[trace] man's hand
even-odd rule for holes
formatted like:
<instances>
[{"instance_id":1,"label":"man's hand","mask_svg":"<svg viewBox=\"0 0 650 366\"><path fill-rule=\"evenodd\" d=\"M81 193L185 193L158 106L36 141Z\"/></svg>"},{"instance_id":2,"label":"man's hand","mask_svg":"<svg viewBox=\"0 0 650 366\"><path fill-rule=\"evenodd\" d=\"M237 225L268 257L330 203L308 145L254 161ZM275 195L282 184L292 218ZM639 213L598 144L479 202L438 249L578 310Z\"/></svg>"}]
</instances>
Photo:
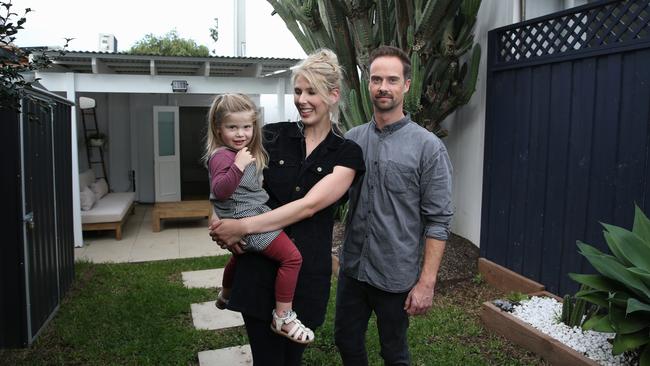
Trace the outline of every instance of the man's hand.
<instances>
[{"instance_id":1,"label":"man's hand","mask_svg":"<svg viewBox=\"0 0 650 366\"><path fill-rule=\"evenodd\" d=\"M445 241L427 237L425 241L425 248L423 265L419 280L416 284L410 291L405 302L404 309L410 315L420 315L424 314L431 308L433 299L435 286L437 281L437 275L445 248Z\"/></svg>"},{"instance_id":2,"label":"man's hand","mask_svg":"<svg viewBox=\"0 0 650 366\"><path fill-rule=\"evenodd\" d=\"M210 235L213 241L215 241L222 249L226 249L235 254L240 254L244 252L240 243L245 233L242 225L239 220L231 219L222 219L214 218L209 225Z\"/></svg>"},{"instance_id":3,"label":"man's hand","mask_svg":"<svg viewBox=\"0 0 650 366\"><path fill-rule=\"evenodd\" d=\"M255 161L255 159L252 155L247 147L245 147L240 150L237 153L235 157L235 162L234 164L243 172L246 167L246 166Z\"/></svg>"},{"instance_id":4,"label":"man's hand","mask_svg":"<svg viewBox=\"0 0 650 366\"><path fill-rule=\"evenodd\" d=\"M408 315L421 315L425 314L431 308L433 299L434 291L434 285L428 285L418 282L410 291L406 299L404 307Z\"/></svg>"}]
</instances>

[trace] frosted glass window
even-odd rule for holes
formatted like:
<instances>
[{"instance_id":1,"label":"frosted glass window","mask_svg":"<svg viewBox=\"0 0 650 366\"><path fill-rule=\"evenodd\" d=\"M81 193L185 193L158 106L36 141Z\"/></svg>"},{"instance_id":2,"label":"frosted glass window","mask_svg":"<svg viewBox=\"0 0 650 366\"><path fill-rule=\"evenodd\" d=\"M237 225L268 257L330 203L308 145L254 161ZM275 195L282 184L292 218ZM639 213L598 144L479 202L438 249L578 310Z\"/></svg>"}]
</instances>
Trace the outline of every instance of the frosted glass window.
<instances>
[{"instance_id":1,"label":"frosted glass window","mask_svg":"<svg viewBox=\"0 0 650 366\"><path fill-rule=\"evenodd\" d=\"M175 116L174 112L158 112L158 129L159 151L159 156L171 156L175 155L175 140L174 117Z\"/></svg>"}]
</instances>

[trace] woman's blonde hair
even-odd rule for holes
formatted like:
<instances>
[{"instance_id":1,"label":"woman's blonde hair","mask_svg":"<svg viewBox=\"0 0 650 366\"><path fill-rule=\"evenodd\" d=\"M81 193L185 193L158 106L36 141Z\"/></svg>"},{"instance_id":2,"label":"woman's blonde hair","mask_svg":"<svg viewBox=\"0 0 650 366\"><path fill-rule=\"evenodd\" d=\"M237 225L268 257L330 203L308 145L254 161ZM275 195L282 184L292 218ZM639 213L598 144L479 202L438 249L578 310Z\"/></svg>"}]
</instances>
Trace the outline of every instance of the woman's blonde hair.
<instances>
[{"instance_id":1,"label":"woman's blonde hair","mask_svg":"<svg viewBox=\"0 0 650 366\"><path fill-rule=\"evenodd\" d=\"M297 64L292 73L292 81L295 85L296 78L300 76L305 78L316 92L329 107L330 119L335 131L338 130L339 110L338 105L338 101L333 102L330 97L330 93L334 90L340 90L342 75L342 69L338 62L338 58L333 51L323 48L312 53L304 60Z\"/></svg>"},{"instance_id":2,"label":"woman's blonde hair","mask_svg":"<svg viewBox=\"0 0 650 366\"><path fill-rule=\"evenodd\" d=\"M253 133L251 141L247 147L252 155L255 159L256 168L259 174L267 166L268 156L262 145L261 128L256 106L252 100L246 95L232 93L234 94L227 94L217 95L214 99L211 105L208 116L208 129L206 145L203 159L207 166L210 158L217 150L226 146L221 137L220 130L221 126L232 113L245 112L250 112L253 126Z\"/></svg>"}]
</instances>

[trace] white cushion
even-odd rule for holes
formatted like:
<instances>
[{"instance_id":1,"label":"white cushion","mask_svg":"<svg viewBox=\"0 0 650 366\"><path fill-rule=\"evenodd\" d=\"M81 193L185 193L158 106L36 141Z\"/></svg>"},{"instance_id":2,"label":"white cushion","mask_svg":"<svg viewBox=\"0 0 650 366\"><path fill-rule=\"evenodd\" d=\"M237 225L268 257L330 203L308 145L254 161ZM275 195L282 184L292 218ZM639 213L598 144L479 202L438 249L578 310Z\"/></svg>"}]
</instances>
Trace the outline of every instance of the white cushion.
<instances>
[{"instance_id":1,"label":"white cushion","mask_svg":"<svg viewBox=\"0 0 650 366\"><path fill-rule=\"evenodd\" d=\"M96 104L95 100L92 98L84 97L80 97L79 100L79 105L78 103L79 108L84 109L94 108Z\"/></svg>"},{"instance_id":2,"label":"white cushion","mask_svg":"<svg viewBox=\"0 0 650 366\"><path fill-rule=\"evenodd\" d=\"M89 186L95 182L96 180L95 175L93 171L89 169L79 174L79 186L81 190L84 187Z\"/></svg>"},{"instance_id":3,"label":"white cushion","mask_svg":"<svg viewBox=\"0 0 650 366\"><path fill-rule=\"evenodd\" d=\"M105 196L108 192L109 190L108 185L105 179L101 178L97 180L97 181L90 185L90 189L92 190L96 197L96 200L98 200Z\"/></svg>"},{"instance_id":4,"label":"white cushion","mask_svg":"<svg viewBox=\"0 0 650 366\"><path fill-rule=\"evenodd\" d=\"M95 203L96 201L96 197L92 190L87 186L84 186L80 192L80 196L81 210L83 211L87 211L91 209Z\"/></svg>"},{"instance_id":5,"label":"white cushion","mask_svg":"<svg viewBox=\"0 0 650 366\"><path fill-rule=\"evenodd\" d=\"M93 223L114 222L121 221L128 211L135 199L135 192L126 192L122 193L109 193L96 203L91 211L81 211L82 223Z\"/></svg>"}]
</instances>

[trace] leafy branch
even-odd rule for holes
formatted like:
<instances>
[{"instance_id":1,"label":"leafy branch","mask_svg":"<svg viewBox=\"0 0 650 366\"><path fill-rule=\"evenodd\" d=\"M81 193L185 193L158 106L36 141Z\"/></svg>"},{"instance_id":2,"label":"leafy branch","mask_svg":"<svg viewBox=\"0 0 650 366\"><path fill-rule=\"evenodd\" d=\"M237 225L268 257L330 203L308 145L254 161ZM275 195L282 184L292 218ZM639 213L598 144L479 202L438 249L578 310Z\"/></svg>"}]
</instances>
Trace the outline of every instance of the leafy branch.
<instances>
[{"instance_id":1,"label":"leafy branch","mask_svg":"<svg viewBox=\"0 0 650 366\"><path fill-rule=\"evenodd\" d=\"M32 85L37 79L31 81L25 80L23 73L47 68L51 65L53 61L48 55L45 50L34 52L17 47L13 43L19 31L23 29L26 21L26 15L33 10L30 8L25 8L22 15L12 10L12 5L11 1L5 2L0 0L0 109L20 112L20 99L23 89ZM59 55L63 55L70 39L66 39L66 42L62 50L58 51Z\"/></svg>"}]
</instances>

